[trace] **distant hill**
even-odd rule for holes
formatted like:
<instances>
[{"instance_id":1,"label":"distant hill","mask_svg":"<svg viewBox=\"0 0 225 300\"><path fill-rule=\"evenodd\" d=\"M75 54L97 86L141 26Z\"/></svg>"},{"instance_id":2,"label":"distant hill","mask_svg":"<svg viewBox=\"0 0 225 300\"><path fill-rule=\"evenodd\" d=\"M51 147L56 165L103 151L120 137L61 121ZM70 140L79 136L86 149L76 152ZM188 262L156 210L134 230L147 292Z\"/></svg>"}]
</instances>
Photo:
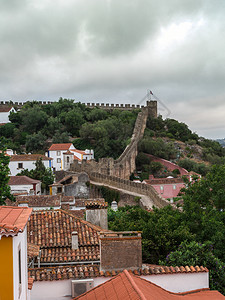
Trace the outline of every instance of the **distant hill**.
<instances>
[{"instance_id":1,"label":"distant hill","mask_svg":"<svg viewBox=\"0 0 225 300\"><path fill-rule=\"evenodd\" d=\"M225 138L223 139L216 139L217 142L220 143L221 146L224 147L225 147Z\"/></svg>"}]
</instances>

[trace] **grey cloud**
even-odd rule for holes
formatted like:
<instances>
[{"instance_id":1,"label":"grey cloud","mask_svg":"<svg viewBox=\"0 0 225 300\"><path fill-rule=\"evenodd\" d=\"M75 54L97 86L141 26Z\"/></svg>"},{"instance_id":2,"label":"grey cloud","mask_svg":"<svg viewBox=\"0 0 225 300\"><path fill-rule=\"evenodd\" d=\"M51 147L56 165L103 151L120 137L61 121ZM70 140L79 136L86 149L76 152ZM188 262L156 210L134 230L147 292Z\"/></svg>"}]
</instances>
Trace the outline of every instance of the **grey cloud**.
<instances>
[{"instance_id":1,"label":"grey cloud","mask_svg":"<svg viewBox=\"0 0 225 300\"><path fill-rule=\"evenodd\" d=\"M0 1L0 97L3 101L7 99L18 100L36 99L45 100L57 100L60 96L93 103L92 99L105 102L117 102L128 101L132 103L139 103L148 89L152 89L156 94L171 110L171 117L182 118L192 129L201 130L204 126L214 137L217 129L222 134L221 126L225 125L220 112L225 94L224 87L225 67L224 69L225 47L223 40L225 4L224 0L172 0L168 1L164 0L153 1L147 0L86 0L68 1L28 0ZM177 40L175 36L167 37L168 45L161 46L159 39L162 35L162 29L167 30L172 25L177 26L183 22L190 22L191 28L183 40ZM211 131L205 119L210 110L213 124ZM202 19L202 26L197 25Z\"/></svg>"}]
</instances>

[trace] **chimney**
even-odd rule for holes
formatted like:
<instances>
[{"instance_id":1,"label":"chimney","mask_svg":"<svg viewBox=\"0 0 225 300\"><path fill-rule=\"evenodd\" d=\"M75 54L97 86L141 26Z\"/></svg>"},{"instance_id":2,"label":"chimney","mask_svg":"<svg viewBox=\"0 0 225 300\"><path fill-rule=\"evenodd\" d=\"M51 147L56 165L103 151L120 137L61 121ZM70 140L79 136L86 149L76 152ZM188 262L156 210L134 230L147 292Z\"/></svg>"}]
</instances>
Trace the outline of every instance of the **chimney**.
<instances>
[{"instance_id":1,"label":"chimney","mask_svg":"<svg viewBox=\"0 0 225 300\"><path fill-rule=\"evenodd\" d=\"M86 209L86 221L87 221L95 225L99 226L103 229L108 229L108 225L107 208L107 203L98 201L88 201L85 203Z\"/></svg>"},{"instance_id":2,"label":"chimney","mask_svg":"<svg viewBox=\"0 0 225 300\"><path fill-rule=\"evenodd\" d=\"M141 232L135 232L126 231L122 232L100 232L100 270L103 271L119 270L130 269L137 269L142 267L142 251L141 236Z\"/></svg>"},{"instance_id":3,"label":"chimney","mask_svg":"<svg viewBox=\"0 0 225 300\"><path fill-rule=\"evenodd\" d=\"M74 250L78 249L78 232L77 231L73 231L71 234L72 245L72 249Z\"/></svg>"}]
</instances>

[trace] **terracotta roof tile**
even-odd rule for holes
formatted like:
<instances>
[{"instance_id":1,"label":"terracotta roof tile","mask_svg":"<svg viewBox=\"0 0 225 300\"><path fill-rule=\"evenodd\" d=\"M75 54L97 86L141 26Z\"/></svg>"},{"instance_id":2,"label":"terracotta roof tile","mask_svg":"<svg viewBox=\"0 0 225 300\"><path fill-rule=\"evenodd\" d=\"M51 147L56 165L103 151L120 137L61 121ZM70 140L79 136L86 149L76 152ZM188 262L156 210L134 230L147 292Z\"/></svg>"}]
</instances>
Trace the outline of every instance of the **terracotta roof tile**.
<instances>
[{"instance_id":1,"label":"terracotta roof tile","mask_svg":"<svg viewBox=\"0 0 225 300\"><path fill-rule=\"evenodd\" d=\"M28 203L29 207L57 207L59 208L61 204L61 202L73 202L75 197L71 196L51 195L30 195L28 196L17 196L16 199L16 205L20 204L21 203Z\"/></svg>"},{"instance_id":2,"label":"terracotta roof tile","mask_svg":"<svg viewBox=\"0 0 225 300\"><path fill-rule=\"evenodd\" d=\"M51 160L53 159L44 155L38 154L22 154L20 155L13 155L10 157L10 161L36 161L41 158L41 159L46 161L47 160Z\"/></svg>"},{"instance_id":3,"label":"terracotta roof tile","mask_svg":"<svg viewBox=\"0 0 225 300\"><path fill-rule=\"evenodd\" d=\"M30 242L40 246L41 250L41 263L49 264L53 263L92 261L99 261L100 257L99 250L99 233L103 229L88 222L78 218L68 212L61 210L55 210L53 211L38 211L33 213L28 224L28 242ZM75 251L71 247L71 234L74 230L78 232L78 241L79 247Z\"/></svg>"},{"instance_id":4,"label":"terracotta roof tile","mask_svg":"<svg viewBox=\"0 0 225 300\"><path fill-rule=\"evenodd\" d=\"M23 232L24 228L26 225L28 221L30 215L32 211L32 208L22 207L4 206L0 206L0 235L3 236L10 236L18 234L18 232Z\"/></svg>"},{"instance_id":5,"label":"terracotta roof tile","mask_svg":"<svg viewBox=\"0 0 225 300\"><path fill-rule=\"evenodd\" d=\"M166 299L170 300L179 300L183 299L190 300L195 299L208 300L212 299L217 300L221 300L225 297L217 291L211 291L208 289L203 289L189 292L181 293L175 293L169 292L160 287L153 283L144 279L134 275L126 270L111 279L102 284L99 285L85 293L73 299L87 300L94 299L109 300L114 299L135 300L139 299L144 300L152 299L150 300L162 300Z\"/></svg>"},{"instance_id":6,"label":"terracotta roof tile","mask_svg":"<svg viewBox=\"0 0 225 300\"><path fill-rule=\"evenodd\" d=\"M40 182L40 180L36 180L26 176L10 176L10 178L8 184L11 185L21 185L32 184L36 184Z\"/></svg>"},{"instance_id":7,"label":"terracotta roof tile","mask_svg":"<svg viewBox=\"0 0 225 300\"><path fill-rule=\"evenodd\" d=\"M36 245L31 243L27 243L27 252L28 258L31 258L39 255L39 253L40 247Z\"/></svg>"},{"instance_id":8,"label":"terracotta roof tile","mask_svg":"<svg viewBox=\"0 0 225 300\"><path fill-rule=\"evenodd\" d=\"M0 112L8 112L14 107L5 105L0 105Z\"/></svg>"},{"instance_id":9,"label":"terracotta roof tile","mask_svg":"<svg viewBox=\"0 0 225 300\"><path fill-rule=\"evenodd\" d=\"M48 150L49 151L54 151L59 150L57 151L64 150L69 150L70 146L71 148L72 143L63 143L59 144L52 144Z\"/></svg>"},{"instance_id":10,"label":"terracotta roof tile","mask_svg":"<svg viewBox=\"0 0 225 300\"><path fill-rule=\"evenodd\" d=\"M92 265L89 264L85 265L72 265L68 266L37 268L29 269L30 275L36 281L42 280L39 276L41 272L42 276L42 279L47 281L48 280L56 280L53 275L56 273L66 272L66 277L69 278L72 276L74 278L81 278L104 277L113 277L122 272L117 270L105 271L100 271L100 264L96 264ZM140 269L133 270L128 271L136 275L153 275L172 274L168 267L162 266L152 267L151 272L149 267L144 266ZM202 268L202 271L199 271L197 267L193 267L195 268L195 273L204 272L208 272L208 268ZM186 270L179 272L182 273L186 273ZM164 270L164 272L158 270L159 268ZM181 269L181 267L178 268Z\"/></svg>"},{"instance_id":11,"label":"terracotta roof tile","mask_svg":"<svg viewBox=\"0 0 225 300\"><path fill-rule=\"evenodd\" d=\"M33 286L34 279L32 278L28 278L28 289L31 290Z\"/></svg>"}]
</instances>

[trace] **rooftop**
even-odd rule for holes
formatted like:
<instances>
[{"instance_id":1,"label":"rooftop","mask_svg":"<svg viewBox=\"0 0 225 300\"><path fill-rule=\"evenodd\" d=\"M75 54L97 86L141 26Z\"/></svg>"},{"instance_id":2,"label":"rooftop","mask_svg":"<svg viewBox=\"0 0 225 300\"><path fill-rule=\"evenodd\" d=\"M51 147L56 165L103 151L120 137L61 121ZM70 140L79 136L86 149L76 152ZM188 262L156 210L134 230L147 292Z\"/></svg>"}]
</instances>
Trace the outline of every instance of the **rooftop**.
<instances>
[{"instance_id":1,"label":"rooftop","mask_svg":"<svg viewBox=\"0 0 225 300\"><path fill-rule=\"evenodd\" d=\"M28 184L28 185L32 184L36 184L40 182L39 180L36 180L26 176L10 176L10 178L8 184L11 185L24 185Z\"/></svg>"},{"instance_id":2,"label":"rooftop","mask_svg":"<svg viewBox=\"0 0 225 300\"><path fill-rule=\"evenodd\" d=\"M113 278L102 284L77 297L74 299L86 300L90 299L113 300L119 299L130 300L135 300L139 299L144 300L182 300L199 300L197 299L206 300L221 300L225 298L224 296L217 291L211 291L208 289L204 289L182 293L175 293L169 292L158 286L144 279L134 275L126 270L125 270Z\"/></svg>"},{"instance_id":3,"label":"rooftop","mask_svg":"<svg viewBox=\"0 0 225 300\"><path fill-rule=\"evenodd\" d=\"M100 265L95 264L93 265L80 265L62 266L42 268L30 268L29 271L30 277L34 278L35 281L47 281L68 279L72 278L77 279L81 279L99 277L113 277L123 272L119 270L105 271L100 271ZM141 269L132 270L131 272L135 275L139 276L141 275L145 276L150 275L180 274L189 273L195 273L208 272L207 268L200 266L194 266L196 267L190 266L173 267L161 266L149 266L143 265Z\"/></svg>"},{"instance_id":4,"label":"rooftop","mask_svg":"<svg viewBox=\"0 0 225 300\"><path fill-rule=\"evenodd\" d=\"M44 156L46 155L38 154L22 154L20 155L13 155L10 157L10 161L37 161L37 159L48 160L52 160L52 158L48 157Z\"/></svg>"},{"instance_id":5,"label":"rooftop","mask_svg":"<svg viewBox=\"0 0 225 300\"><path fill-rule=\"evenodd\" d=\"M9 112L13 107L12 106L0 105L0 113L3 112Z\"/></svg>"},{"instance_id":6,"label":"rooftop","mask_svg":"<svg viewBox=\"0 0 225 300\"><path fill-rule=\"evenodd\" d=\"M12 236L16 235L20 232L24 232L23 231L28 221L30 215L32 211L32 208L22 207L4 206L0 206L0 236Z\"/></svg>"},{"instance_id":7,"label":"rooftop","mask_svg":"<svg viewBox=\"0 0 225 300\"><path fill-rule=\"evenodd\" d=\"M65 150L69 150L70 146L71 148L72 143L61 143L59 144L52 144L48 150L49 151Z\"/></svg>"},{"instance_id":8,"label":"rooftop","mask_svg":"<svg viewBox=\"0 0 225 300\"><path fill-rule=\"evenodd\" d=\"M41 264L51 265L51 263L55 263L95 261L99 261L100 257L99 250L99 235L103 228L101 228L81 219L66 211L60 210L48 211L41 211L33 212L28 223L28 242L33 243L41 247ZM78 249L72 249L71 233L76 230L78 233Z\"/></svg>"}]
</instances>

